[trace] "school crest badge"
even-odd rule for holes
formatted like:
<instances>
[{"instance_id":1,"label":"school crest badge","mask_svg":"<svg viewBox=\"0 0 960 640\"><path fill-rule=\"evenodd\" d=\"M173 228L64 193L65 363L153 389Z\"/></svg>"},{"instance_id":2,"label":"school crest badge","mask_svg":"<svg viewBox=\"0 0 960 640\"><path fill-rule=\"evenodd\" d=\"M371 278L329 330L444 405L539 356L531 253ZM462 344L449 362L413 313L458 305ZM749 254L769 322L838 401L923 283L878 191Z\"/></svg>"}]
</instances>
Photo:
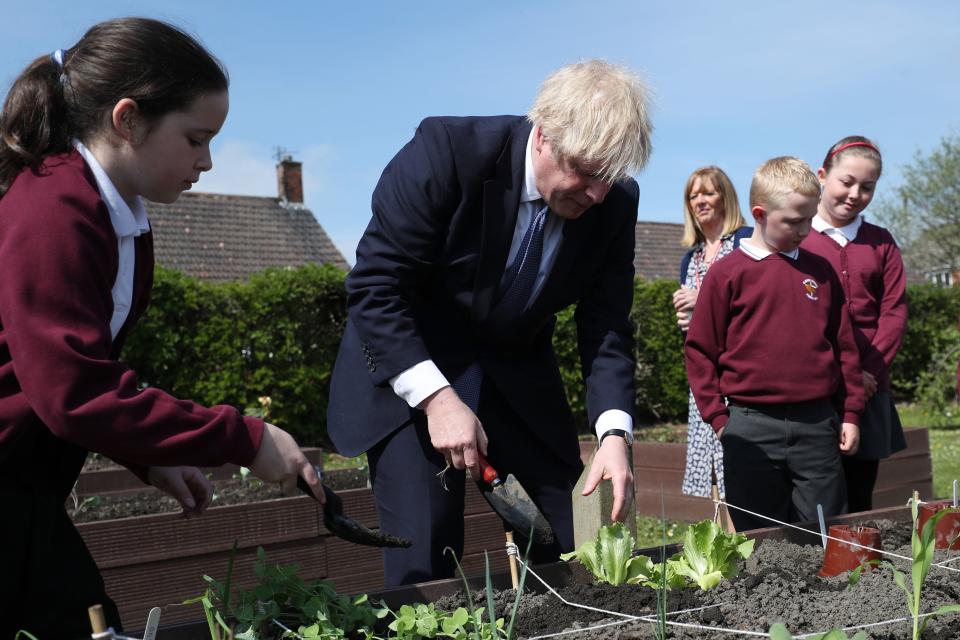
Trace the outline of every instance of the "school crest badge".
<instances>
[{"instance_id":1,"label":"school crest badge","mask_svg":"<svg viewBox=\"0 0 960 640\"><path fill-rule=\"evenodd\" d=\"M819 285L814 279L808 278L802 281L802 285L804 289L805 294L807 298L814 301L818 300L817 292Z\"/></svg>"}]
</instances>

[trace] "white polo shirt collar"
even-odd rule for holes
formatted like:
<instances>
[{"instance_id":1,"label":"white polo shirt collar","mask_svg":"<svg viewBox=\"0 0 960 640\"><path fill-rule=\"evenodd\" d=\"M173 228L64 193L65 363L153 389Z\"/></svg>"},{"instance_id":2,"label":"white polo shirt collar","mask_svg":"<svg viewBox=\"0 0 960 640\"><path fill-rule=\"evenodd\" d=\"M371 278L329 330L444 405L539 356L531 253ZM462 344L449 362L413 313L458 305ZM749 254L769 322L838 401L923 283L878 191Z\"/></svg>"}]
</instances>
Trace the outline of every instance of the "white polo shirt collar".
<instances>
[{"instance_id":1,"label":"white polo shirt collar","mask_svg":"<svg viewBox=\"0 0 960 640\"><path fill-rule=\"evenodd\" d=\"M858 215L853 221L841 227L834 227L830 224L818 214L812 221L812 226L815 231L822 233L826 235L835 241L841 246L844 246L855 239L862 225L863 221L862 215Z\"/></svg>"},{"instance_id":2,"label":"white polo shirt collar","mask_svg":"<svg viewBox=\"0 0 960 640\"><path fill-rule=\"evenodd\" d=\"M746 254L754 260L760 261L774 253L765 247L758 247L753 244L749 238L745 238L740 241L739 248ZM799 253L799 247L789 252L778 252L781 254L794 260L798 259Z\"/></svg>"}]
</instances>

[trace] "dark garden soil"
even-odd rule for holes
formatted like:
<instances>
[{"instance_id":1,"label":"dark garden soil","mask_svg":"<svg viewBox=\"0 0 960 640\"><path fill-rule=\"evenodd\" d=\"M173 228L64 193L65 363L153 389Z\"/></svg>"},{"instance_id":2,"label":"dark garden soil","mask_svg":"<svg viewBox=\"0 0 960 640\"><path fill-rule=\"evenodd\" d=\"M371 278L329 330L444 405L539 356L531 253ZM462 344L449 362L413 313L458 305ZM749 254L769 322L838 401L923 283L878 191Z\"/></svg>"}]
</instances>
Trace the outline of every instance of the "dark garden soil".
<instances>
[{"instance_id":1,"label":"dark garden soil","mask_svg":"<svg viewBox=\"0 0 960 640\"><path fill-rule=\"evenodd\" d=\"M672 611L718 605L698 612L669 616L676 622L766 633L773 624L782 621L795 635L888 620L908 616L905 594L895 585L891 572L885 568L864 574L860 583L849 588L846 575L826 579L817 577L823 554L821 546L803 546L781 541L762 540L736 579L722 582L714 591L674 590L668 593L667 610ZM549 594L524 596L519 609L516 638L526 638L621 621L622 618L571 607ZM647 615L656 612L655 591L645 587L584 584L557 590L567 601L632 615ZM921 610L928 613L946 604L960 603L960 573L931 567L922 595ZM563 635L564 640L655 638L652 622L632 621L622 624ZM861 523L882 528L883 548L910 557L910 534L908 524L879 521ZM928 625L924 640L960 639L960 615L952 614ZM880 640L910 638L912 628L905 622L867 629L870 638ZM727 638L746 637L715 631L669 627L669 638ZM507 617L516 595L511 591L496 592L497 615ZM437 601L437 608L450 611L465 604L461 593ZM891 559L906 574L908 588L910 569L908 561ZM934 563L955 556L958 552L937 552ZM477 592L474 606L486 606L485 594Z\"/></svg>"},{"instance_id":2,"label":"dark garden soil","mask_svg":"<svg viewBox=\"0 0 960 640\"><path fill-rule=\"evenodd\" d=\"M87 496L68 500L66 504L68 513L75 523L89 522L163 513L175 513L181 511L178 501L151 487L144 486L142 491L117 495ZM251 476L242 480L238 476L231 479L214 481L214 500L211 507L242 504L276 499L285 497L279 485L264 483ZM323 472L323 482L336 491L367 486L367 468L354 468ZM115 463L107 459L89 456L83 470L98 470L115 467Z\"/></svg>"}]
</instances>

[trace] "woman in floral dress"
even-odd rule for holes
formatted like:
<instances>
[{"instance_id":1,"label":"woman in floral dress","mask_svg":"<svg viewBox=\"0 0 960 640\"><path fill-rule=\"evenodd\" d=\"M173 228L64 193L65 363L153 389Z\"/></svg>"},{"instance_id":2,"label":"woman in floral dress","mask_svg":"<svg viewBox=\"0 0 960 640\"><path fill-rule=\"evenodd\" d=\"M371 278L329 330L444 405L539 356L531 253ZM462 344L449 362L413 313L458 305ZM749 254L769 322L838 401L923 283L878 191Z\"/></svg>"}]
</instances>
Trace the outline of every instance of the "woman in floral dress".
<instances>
[{"instance_id":1,"label":"woman in floral dress","mask_svg":"<svg viewBox=\"0 0 960 640\"><path fill-rule=\"evenodd\" d=\"M695 307L699 290L711 265L737 248L741 238L751 236L752 228L747 226L740 209L736 192L728 176L719 167L707 166L695 170L688 179L684 191L684 232L682 244L690 248L681 262L680 275L681 287L672 295L680 329L686 332ZM722 447L709 424L704 424L691 392L689 398L687 457L682 492L688 495L710 497L713 483L718 486L720 497L724 496Z\"/></svg>"}]
</instances>

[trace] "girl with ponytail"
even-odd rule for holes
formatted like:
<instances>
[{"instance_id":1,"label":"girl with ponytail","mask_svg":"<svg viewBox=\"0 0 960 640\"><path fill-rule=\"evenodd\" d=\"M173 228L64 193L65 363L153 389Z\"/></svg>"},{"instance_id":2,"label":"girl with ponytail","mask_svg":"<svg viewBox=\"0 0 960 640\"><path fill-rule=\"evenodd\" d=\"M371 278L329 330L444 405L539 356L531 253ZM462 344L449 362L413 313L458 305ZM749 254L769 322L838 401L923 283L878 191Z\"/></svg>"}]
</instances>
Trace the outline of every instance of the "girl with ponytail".
<instances>
[{"instance_id":1,"label":"girl with ponytail","mask_svg":"<svg viewBox=\"0 0 960 640\"><path fill-rule=\"evenodd\" d=\"M0 114L0 501L12 519L0 528L0 546L6 554L0 577L0 638L10 638L21 628L41 638L89 637L86 608L101 603L114 630L121 627L116 608L104 592L103 579L63 507L89 450L99 452L125 465L146 481L177 498L188 516L200 514L211 502L212 487L194 465L243 464L265 480L293 487L301 474L322 501L318 477L290 434L228 406L203 407L153 388L140 389L135 374L118 360L124 339L147 306L153 275L152 233L142 199L170 204L212 167L209 144L223 124L228 108L228 78L221 64L189 35L163 21L128 17L94 25L74 46L37 57L13 83Z\"/></svg>"}]
</instances>

